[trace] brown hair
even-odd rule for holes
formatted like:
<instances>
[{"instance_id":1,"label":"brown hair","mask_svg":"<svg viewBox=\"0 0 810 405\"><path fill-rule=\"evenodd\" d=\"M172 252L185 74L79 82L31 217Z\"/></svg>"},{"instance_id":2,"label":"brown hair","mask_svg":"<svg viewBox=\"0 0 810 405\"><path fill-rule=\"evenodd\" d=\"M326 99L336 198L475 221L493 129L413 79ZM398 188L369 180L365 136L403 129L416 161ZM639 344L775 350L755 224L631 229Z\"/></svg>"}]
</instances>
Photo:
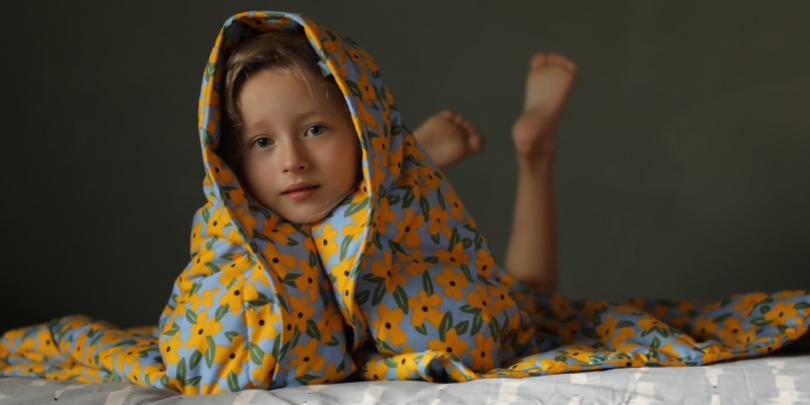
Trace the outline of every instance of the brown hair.
<instances>
[{"instance_id":1,"label":"brown hair","mask_svg":"<svg viewBox=\"0 0 810 405\"><path fill-rule=\"evenodd\" d=\"M241 161L243 123L240 110L239 95L244 84L252 75L266 69L283 69L303 80L311 92L313 83L319 86L327 98L342 99L342 93L332 77L324 77L318 64L319 58L309 43L302 29L291 31L272 31L261 34L244 42L233 50L226 63L225 87L223 91L225 112L223 119L223 136L217 152L237 174L241 173Z\"/></svg>"}]
</instances>

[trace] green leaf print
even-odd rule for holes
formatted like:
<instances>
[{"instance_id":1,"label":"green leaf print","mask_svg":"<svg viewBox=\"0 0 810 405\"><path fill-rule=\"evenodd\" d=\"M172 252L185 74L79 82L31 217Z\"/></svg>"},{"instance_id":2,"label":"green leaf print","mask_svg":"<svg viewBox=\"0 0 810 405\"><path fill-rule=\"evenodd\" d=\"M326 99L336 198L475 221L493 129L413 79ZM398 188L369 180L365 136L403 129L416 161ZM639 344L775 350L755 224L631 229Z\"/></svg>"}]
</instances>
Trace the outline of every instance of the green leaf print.
<instances>
[{"instance_id":1,"label":"green leaf print","mask_svg":"<svg viewBox=\"0 0 810 405\"><path fill-rule=\"evenodd\" d=\"M369 198L367 197L362 200L356 203L350 204L344 214L344 217L349 217L353 215L364 208L368 203L369 202Z\"/></svg>"},{"instance_id":2,"label":"green leaf print","mask_svg":"<svg viewBox=\"0 0 810 405\"><path fill-rule=\"evenodd\" d=\"M225 305L220 305L218 309L216 310L215 317L217 321L219 321L226 315L229 310L229 305L227 304L223 304Z\"/></svg>"},{"instance_id":3,"label":"green leaf print","mask_svg":"<svg viewBox=\"0 0 810 405\"><path fill-rule=\"evenodd\" d=\"M360 97L361 93L359 88L355 82L350 80L345 80L346 83L355 97Z\"/></svg>"},{"instance_id":4,"label":"green leaf print","mask_svg":"<svg viewBox=\"0 0 810 405\"><path fill-rule=\"evenodd\" d=\"M446 311L440 323L439 327L439 331L441 340L445 341L445 334L447 330L453 327L453 319L451 311Z\"/></svg>"},{"instance_id":5,"label":"green leaf print","mask_svg":"<svg viewBox=\"0 0 810 405\"><path fill-rule=\"evenodd\" d=\"M480 314L481 309L472 306L468 304L463 304L460 308L461 311L466 313L473 314Z\"/></svg>"},{"instance_id":6,"label":"green leaf print","mask_svg":"<svg viewBox=\"0 0 810 405\"><path fill-rule=\"evenodd\" d=\"M459 235L457 229L454 227L452 231L452 234L448 245L447 250L452 250L454 245L459 242Z\"/></svg>"},{"instance_id":7,"label":"green leaf print","mask_svg":"<svg viewBox=\"0 0 810 405\"><path fill-rule=\"evenodd\" d=\"M239 390L238 380L236 374L232 373L234 372L229 372L227 379L228 386L231 391L231 392L235 392Z\"/></svg>"},{"instance_id":8,"label":"green leaf print","mask_svg":"<svg viewBox=\"0 0 810 405\"><path fill-rule=\"evenodd\" d=\"M186 312L185 316L188 321L193 324L196 323L197 319L197 315L196 312L190 309L187 309Z\"/></svg>"},{"instance_id":9,"label":"green leaf print","mask_svg":"<svg viewBox=\"0 0 810 405\"><path fill-rule=\"evenodd\" d=\"M444 199L442 194L441 187L440 187L436 189L437 193L437 199L442 209L446 210L447 208L446 203Z\"/></svg>"},{"instance_id":10,"label":"green leaf print","mask_svg":"<svg viewBox=\"0 0 810 405\"><path fill-rule=\"evenodd\" d=\"M341 243L339 260L342 261L345 259L347 250L351 243L353 239L353 236L348 236L344 237Z\"/></svg>"},{"instance_id":11,"label":"green leaf print","mask_svg":"<svg viewBox=\"0 0 810 405\"><path fill-rule=\"evenodd\" d=\"M466 320L455 325L455 328L458 336L460 336L464 334L467 330L469 326L469 322L470 321Z\"/></svg>"},{"instance_id":12,"label":"green leaf print","mask_svg":"<svg viewBox=\"0 0 810 405\"><path fill-rule=\"evenodd\" d=\"M635 323L631 321L623 320L625 321L621 321L617 324L616 329L635 326Z\"/></svg>"},{"instance_id":13,"label":"green leaf print","mask_svg":"<svg viewBox=\"0 0 810 405\"><path fill-rule=\"evenodd\" d=\"M714 320L715 323L720 323L729 318L733 315L732 314L731 312L727 312L716 317Z\"/></svg>"},{"instance_id":14,"label":"green leaf print","mask_svg":"<svg viewBox=\"0 0 810 405\"><path fill-rule=\"evenodd\" d=\"M473 320L472 327L470 331L470 335L476 335L480 330L483 325L483 320L481 316L479 311L474 315Z\"/></svg>"},{"instance_id":15,"label":"green leaf print","mask_svg":"<svg viewBox=\"0 0 810 405\"><path fill-rule=\"evenodd\" d=\"M309 252L308 263L310 267L315 267L317 264L318 263L318 259L316 254L313 250Z\"/></svg>"},{"instance_id":16,"label":"green leaf print","mask_svg":"<svg viewBox=\"0 0 810 405\"><path fill-rule=\"evenodd\" d=\"M401 286L397 286L394 292L394 298L396 303L402 310L404 314L408 314L409 310L407 293L405 291Z\"/></svg>"},{"instance_id":17,"label":"green leaf print","mask_svg":"<svg viewBox=\"0 0 810 405\"><path fill-rule=\"evenodd\" d=\"M368 299L370 294L368 290L364 290L359 292L356 296L356 300L359 305L363 305Z\"/></svg>"},{"instance_id":18,"label":"green leaf print","mask_svg":"<svg viewBox=\"0 0 810 405\"><path fill-rule=\"evenodd\" d=\"M463 237L462 242L464 249L468 249L472 244L472 241L468 238L464 238Z\"/></svg>"},{"instance_id":19,"label":"green leaf print","mask_svg":"<svg viewBox=\"0 0 810 405\"><path fill-rule=\"evenodd\" d=\"M307 329L306 333L312 338L318 340L320 340L321 336L321 334L318 327L316 322L314 320L310 319L308 320L307 321Z\"/></svg>"},{"instance_id":20,"label":"green leaf print","mask_svg":"<svg viewBox=\"0 0 810 405\"><path fill-rule=\"evenodd\" d=\"M236 337L240 335L238 332L234 331L229 331L225 333L225 336L231 341Z\"/></svg>"},{"instance_id":21,"label":"green leaf print","mask_svg":"<svg viewBox=\"0 0 810 405\"><path fill-rule=\"evenodd\" d=\"M280 342L281 337L279 333L274 340L272 349L272 353L273 357L277 359L279 358Z\"/></svg>"},{"instance_id":22,"label":"green leaf print","mask_svg":"<svg viewBox=\"0 0 810 405\"><path fill-rule=\"evenodd\" d=\"M207 350L206 350L204 358L205 358L205 362L208 368L211 368L213 361L215 357L216 345L212 336L207 336L208 346Z\"/></svg>"},{"instance_id":23,"label":"green leaf print","mask_svg":"<svg viewBox=\"0 0 810 405\"><path fill-rule=\"evenodd\" d=\"M424 197L420 197L419 202L421 211L425 220L425 222L429 222L429 204L428 200Z\"/></svg>"},{"instance_id":24,"label":"green leaf print","mask_svg":"<svg viewBox=\"0 0 810 405\"><path fill-rule=\"evenodd\" d=\"M197 350L195 350L192 354L189 361L189 369L192 369L196 367L201 359L202 359L202 354Z\"/></svg>"},{"instance_id":25,"label":"green leaf print","mask_svg":"<svg viewBox=\"0 0 810 405\"><path fill-rule=\"evenodd\" d=\"M187 385L195 386L198 385L202 378L202 377L203 376L199 375L197 376L196 376L187 381Z\"/></svg>"},{"instance_id":26,"label":"green leaf print","mask_svg":"<svg viewBox=\"0 0 810 405\"><path fill-rule=\"evenodd\" d=\"M247 304L251 306L262 306L272 302L270 298L264 294L260 292L258 292L257 298L252 300L247 300Z\"/></svg>"},{"instance_id":27,"label":"green leaf print","mask_svg":"<svg viewBox=\"0 0 810 405\"><path fill-rule=\"evenodd\" d=\"M426 336L428 334L426 328L425 324L424 323L420 325L413 328L421 334Z\"/></svg>"},{"instance_id":28,"label":"green leaf print","mask_svg":"<svg viewBox=\"0 0 810 405\"><path fill-rule=\"evenodd\" d=\"M434 291L434 289L432 281L428 271L426 270L425 269L422 276L423 280L423 288L426 294L429 296L433 295Z\"/></svg>"},{"instance_id":29,"label":"green leaf print","mask_svg":"<svg viewBox=\"0 0 810 405\"><path fill-rule=\"evenodd\" d=\"M301 376L295 377L298 382L302 385L307 385L308 382L314 379L319 378L318 376L307 374L305 374Z\"/></svg>"},{"instance_id":30,"label":"green leaf print","mask_svg":"<svg viewBox=\"0 0 810 405\"><path fill-rule=\"evenodd\" d=\"M388 244L392 251L401 253L405 255L407 255L407 253L398 242L393 241L389 240Z\"/></svg>"},{"instance_id":31,"label":"green leaf print","mask_svg":"<svg viewBox=\"0 0 810 405\"><path fill-rule=\"evenodd\" d=\"M422 260L428 263L434 264L438 263L438 257L436 256L430 256L425 258Z\"/></svg>"},{"instance_id":32,"label":"green leaf print","mask_svg":"<svg viewBox=\"0 0 810 405\"><path fill-rule=\"evenodd\" d=\"M172 336L179 332L180 328L179 327L176 323L172 323L172 325L169 330L164 334L167 336ZM91 344L94 344L93 340L92 342L91 340Z\"/></svg>"},{"instance_id":33,"label":"green leaf print","mask_svg":"<svg viewBox=\"0 0 810 405\"><path fill-rule=\"evenodd\" d=\"M436 234L430 234L430 238L437 246L440 242L440 236L437 232Z\"/></svg>"},{"instance_id":34,"label":"green leaf print","mask_svg":"<svg viewBox=\"0 0 810 405\"><path fill-rule=\"evenodd\" d=\"M414 195L412 191L412 189L409 185L406 189L405 195L403 196L402 203L402 208L405 209L409 208L412 203L414 199Z\"/></svg>"},{"instance_id":35,"label":"green leaf print","mask_svg":"<svg viewBox=\"0 0 810 405\"><path fill-rule=\"evenodd\" d=\"M206 265L206 267L214 273L216 273L220 272L220 268L214 264L209 262L204 264Z\"/></svg>"},{"instance_id":36,"label":"green leaf print","mask_svg":"<svg viewBox=\"0 0 810 405\"><path fill-rule=\"evenodd\" d=\"M763 319L765 318L761 316L759 317L758 317L751 319L751 323L758 326L761 326L769 324L772 321L770 320Z\"/></svg>"},{"instance_id":37,"label":"green leaf print","mask_svg":"<svg viewBox=\"0 0 810 405\"><path fill-rule=\"evenodd\" d=\"M250 350L250 358L253 363L257 365L261 365L265 354L263 350L257 345L249 342Z\"/></svg>"},{"instance_id":38,"label":"green leaf print","mask_svg":"<svg viewBox=\"0 0 810 405\"><path fill-rule=\"evenodd\" d=\"M298 273L291 273L286 275L283 279L283 283L288 285L292 287L296 287L295 280L302 275Z\"/></svg>"},{"instance_id":39,"label":"green leaf print","mask_svg":"<svg viewBox=\"0 0 810 405\"><path fill-rule=\"evenodd\" d=\"M276 293L276 295L277 299L287 312L291 312L291 310L283 296L279 293Z\"/></svg>"},{"instance_id":40,"label":"green leaf print","mask_svg":"<svg viewBox=\"0 0 810 405\"><path fill-rule=\"evenodd\" d=\"M176 378L183 384L185 384L186 378L186 363L185 358L181 356L178 364Z\"/></svg>"},{"instance_id":41,"label":"green leaf print","mask_svg":"<svg viewBox=\"0 0 810 405\"><path fill-rule=\"evenodd\" d=\"M796 309L799 309L810 308L810 303L806 302L799 302L794 305L795 310Z\"/></svg>"},{"instance_id":42,"label":"green leaf print","mask_svg":"<svg viewBox=\"0 0 810 405\"><path fill-rule=\"evenodd\" d=\"M400 196L396 195L390 195L386 198L388 199L388 204L391 206L397 205L400 201L401 200Z\"/></svg>"},{"instance_id":43,"label":"green leaf print","mask_svg":"<svg viewBox=\"0 0 810 405\"><path fill-rule=\"evenodd\" d=\"M192 295L196 293L202 287L202 283L197 281L195 281L192 285L192 287L188 295Z\"/></svg>"},{"instance_id":44,"label":"green leaf print","mask_svg":"<svg viewBox=\"0 0 810 405\"><path fill-rule=\"evenodd\" d=\"M372 305L376 306L377 305L381 302L385 294L385 290L384 283L381 283L376 286L372 298Z\"/></svg>"},{"instance_id":45,"label":"green leaf print","mask_svg":"<svg viewBox=\"0 0 810 405\"><path fill-rule=\"evenodd\" d=\"M467 264L461 264L461 268L465 277L469 282L473 282L473 278L472 277L469 268L465 265Z\"/></svg>"},{"instance_id":46,"label":"green leaf print","mask_svg":"<svg viewBox=\"0 0 810 405\"><path fill-rule=\"evenodd\" d=\"M209 221L210 215L207 208L201 211L203 212L202 213L203 220L206 224Z\"/></svg>"},{"instance_id":47,"label":"green leaf print","mask_svg":"<svg viewBox=\"0 0 810 405\"><path fill-rule=\"evenodd\" d=\"M660 339L656 336L655 336L650 344L651 347L654 348L658 348L660 345Z\"/></svg>"}]
</instances>

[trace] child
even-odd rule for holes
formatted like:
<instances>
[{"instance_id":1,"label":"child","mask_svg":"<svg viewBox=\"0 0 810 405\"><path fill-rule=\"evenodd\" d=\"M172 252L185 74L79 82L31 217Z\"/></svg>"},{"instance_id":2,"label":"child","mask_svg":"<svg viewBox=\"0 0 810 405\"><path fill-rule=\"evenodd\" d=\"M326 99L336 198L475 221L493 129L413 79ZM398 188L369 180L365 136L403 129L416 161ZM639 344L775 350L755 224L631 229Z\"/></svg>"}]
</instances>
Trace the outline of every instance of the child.
<instances>
[{"instance_id":1,"label":"child","mask_svg":"<svg viewBox=\"0 0 810 405\"><path fill-rule=\"evenodd\" d=\"M350 40L297 14L249 11L229 18L216 40L203 79L198 123L206 176L203 184L207 202L195 215L191 237L191 261L177 279L156 329L122 330L77 315L6 333L0 341L1 375L35 376L93 382L122 377L136 384L173 389L188 394L343 381L354 374L367 379L416 379L465 381L477 378L514 377L617 367L701 364L768 352L800 337L808 330L807 294L801 291L736 296L710 305L633 301L631 305L589 301L571 303L556 295L537 297L497 266L486 242L449 183L403 124L393 98L371 57ZM551 191L552 133L576 68L566 58L538 53L531 60L523 113L513 127L519 178L513 231L506 262L520 279L542 289L556 285L556 262ZM416 131L438 163L449 164L482 146L476 131L454 114L442 113Z\"/></svg>"}]
</instances>

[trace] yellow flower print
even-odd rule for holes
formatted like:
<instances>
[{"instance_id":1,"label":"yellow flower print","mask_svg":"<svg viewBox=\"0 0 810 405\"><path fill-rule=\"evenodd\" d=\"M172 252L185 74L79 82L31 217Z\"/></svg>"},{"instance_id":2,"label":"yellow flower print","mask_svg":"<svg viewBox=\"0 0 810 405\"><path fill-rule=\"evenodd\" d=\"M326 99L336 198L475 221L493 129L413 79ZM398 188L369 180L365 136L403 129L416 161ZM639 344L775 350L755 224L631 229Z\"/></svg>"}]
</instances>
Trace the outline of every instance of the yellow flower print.
<instances>
[{"instance_id":1,"label":"yellow flower print","mask_svg":"<svg viewBox=\"0 0 810 405\"><path fill-rule=\"evenodd\" d=\"M303 297L299 298L291 294L287 298L289 305L292 310L289 314L290 318L290 322L302 332L307 331L307 321L311 319L315 313L315 307L311 305L307 297Z\"/></svg>"},{"instance_id":2,"label":"yellow flower print","mask_svg":"<svg viewBox=\"0 0 810 405\"><path fill-rule=\"evenodd\" d=\"M248 237L253 237L253 232L255 228L257 221L249 209L237 208L235 212L235 215L237 219L242 226L242 228ZM236 227L232 227L228 233L227 240L235 244L244 244L245 242Z\"/></svg>"},{"instance_id":3,"label":"yellow flower print","mask_svg":"<svg viewBox=\"0 0 810 405\"><path fill-rule=\"evenodd\" d=\"M428 232L433 235L437 234L441 231L445 232L445 237L449 231L450 233L450 227L445 225L449 224L448 223L448 215L447 211L438 206L430 208L428 216L429 220L428 227Z\"/></svg>"},{"instance_id":4,"label":"yellow flower print","mask_svg":"<svg viewBox=\"0 0 810 405\"><path fill-rule=\"evenodd\" d=\"M453 266L459 266L468 263L469 257L466 251L465 251L462 243L456 243L453 248L449 251L444 249L437 249L436 253L440 261L444 263L449 263Z\"/></svg>"},{"instance_id":5,"label":"yellow flower print","mask_svg":"<svg viewBox=\"0 0 810 405\"><path fill-rule=\"evenodd\" d=\"M247 283L242 279L233 284L227 290L220 298L218 304L221 305L227 305L229 308L231 313L235 315L241 312L244 305L245 297L243 297L245 285L249 286L252 285Z\"/></svg>"},{"instance_id":6,"label":"yellow flower print","mask_svg":"<svg viewBox=\"0 0 810 405\"><path fill-rule=\"evenodd\" d=\"M414 210L408 210L404 212L402 220L397 223L397 234L401 236L400 243L407 248L414 248L420 246L422 243L418 230L422 228L424 224L424 216ZM419 250L415 250L415 252L420 252Z\"/></svg>"},{"instance_id":7,"label":"yellow flower print","mask_svg":"<svg viewBox=\"0 0 810 405\"><path fill-rule=\"evenodd\" d=\"M318 250L325 262L330 260L331 257L337 253L339 248L337 240L338 232L331 224L327 223L322 228L322 236L315 237L315 242L318 247Z\"/></svg>"},{"instance_id":8,"label":"yellow flower print","mask_svg":"<svg viewBox=\"0 0 810 405\"><path fill-rule=\"evenodd\" d=\"M237 375L242 372L243 365L249 361L249 354L246 347L243 335L240 334L235 336L229 345L216 345L214 359L213 363L219 366L219 371L215 374L220 378L227 378L228 374L232 372Z\"/></svg>"},{"instance_id":9,"label":"yellow flower print","mask_svg":"<svg viewBox=\"0 0 810 405\"><path fill-rule=\"evenodd\" d=\"M481 317L485 322L489 322L491 318L491 307L492 297L489 296L486 286L481 284L475 284L475 290L468 292L467 301L471 307L480 309L480 313Z\"/></svg>"},{"instance_id":10,"label":"yellow flower print","mask_svg":"<svg viewBox=\"0 0 810 405\"><path fill-rule=\"evenodd\" d=\"M384 357L379 355L375 355L374 357L367 361L363 368L363 378L370 380L381 380L386 378L386 373L388 372L389 368L387 364L385 364Z\"/></svg>"},{"instance_id":11,"label":"yellow flower print","mask_svg":"<svg viewBox=\"0 0 810 405\"><path fill-rule=\"evenodd\" d=\"M428 341L428 348L432 350L445 352L456 357L460 357L467 351L468 345L467 341L459 338L455 328L450 328L445 333L444 339L432 339Z\"/></svg>"},{"instance_id":12,"label":"yellow flower print","mask_svg":"<svg viewBox=\"0 0 810 405\"><path fill-rule=\"evenodd\" d=\"M296 232L295 231L294 227L289 223L283 221L279 215L273 215L269 218L265 218L261 233L282 245L287 245L289 241L289 236Z\"/></svg>"},{"instance_id":13,"label":"yellow flower print","mask_svg":"<svg viewBox=\"0 0 810 405\"><path fill-rule=\"evenodd\" d=\"M458 301L462 299L463 295L462 289L466 288L469 282L462 272L448 267L445 267L441 273L435 277L437 282L444 287L444 294Z\"/></svg>"},{"instance_id":14,"label":"yellow flower print","mask_svg":"<svg viewBox=\"0 0 810 405\"><path fill-rule=\"evenodd\" d=\"M331 305L326 311L329 315L319 317L315 320L321 337L321 342L325 343L331 341L334 332L342 333L342 318L339 312Z\"/></svg>"},{"instance_id":15,"label":"yellow flower print","mask_svg":"<svg viewBox=\"0 0 810 405\"><path fill-rule=\"evenodd\" d=\"M421 250L413 250L412 253L404 258L406 265L406 272L411 276L418 276L431 267L431 263L424 261Z\"/></svg>"},{"instance_id":16,"label":"yellow flower print","mask_svg":"<svg viewBox=\"0 0 810 405\"><path fill-rule=\"evenodd\" d=\"M723 344L731 346L737 346L741 344L738 340L739 333L742 328L739 318L732 316L722 322L716 335Z\"/></svg>"},{"instance_id":17,"label":"yellow flower print","mask_svg":"<svg viewBox=\"0 0 810 405\"><path fill-rule=\"evenodd\" d=\"M41 354L46 357L55 357L60 355L60 351L58 350L56 342L53 341L52 335L48 329L43 329L36 335L37 339L36 350Z\"/></svg>"},{"instance_id":18,"label":"yellow flower print","mask_svg":"<svg viewBox=\"0 0 810 405\"><path fill-rule=\"evenodd\" d=\"M734 296L737 300L733 307L734 312L740 313L746 317L753 309L755 304L764 300L768 297L766 294L759 292L754 292L756 293L751 293Z\"/></svg>"},{"instance_id":19,"label":"yellow flower print","mask_svg":"<svg viewBox=\"0 0 810 405\"><path fill-rule=\"evenodd\" d=\"M420 377L417 371L417 366L414 359L420 354L418 353L407 353L392 357L396 365L396 378L401 380L408 379L419 379Z\"/></svg>"},{"instance_id":20,"label":"yellow flower print","mask_svg":"<svg viewBox=\"0 0 810 405\"><path fill-rule=\"evenodd\" d=\"M388 198L384 198L380 200L379 207L376 212L377 213L375 221L376 221L376 228L382 232L387 232L389 225L393 222L397 220L397 215L396 211L389 208Z\"/></svg>"},{"instance_id":21,"label":"yellow flower print","mask_svg":"<svg viewBox=\"0 0 810 405\"><path fill-rule=\"evenodd\" d=\"M220 331L221 327L220 323L214 318L208 318L208 314L205 310L197 314L196 322L192 326L190 332L190 336L186 342L185 348L194 348L201 353L204 353L208 347L208 342L207 337L216 335Z\"/></svg>"},{"instance_id":22,"label":"yellow flower print","mask_svg":"<svg viewBox=\"0 0 810 405\"><path fill-rule=\"evenodd\" d=\"M494 270L495 262L493 257L487 249L480 249L476 255L476 269L478 274L488 279L491 278Z\"/></svg>"},{"instance_id":23,"label":"yellow flower print","mask_svg":"<svg viewBox=\"0 0 810 405\"><path fill-rule=\"evenodd\" d=\"M383 259L373 261L371 265L371 273L376 276L383 278L388 292L391 293L395 290L397 286L404 284L408 280L400 272L398 262L396 266L392 261L392 257L391 254L387 252L383 252Z\"/></svg>"},{"instance_id":24,"label":"yellow flower print","mask_svg":"<svg viewBox=\"0 0 810 405\"><path fill-rule=\"evenodd\" d=\"M704 316L700 316L695 319L694 328L693 326L692 335L702 340L704 340L715 336L717 328L716 324L711 317Z\"/></svg>"},{"instance_id":25,"label":"yellow flower print","mask_svg":"<svg viewBox=\"0 0 810 405\"><path fill-rule=\"evenodd\" d=\"M365 108L367 107L363 103L357 104L357 112L362 123L366 127L370 130L380 134L383 132L380 129L379 124L375 116ZM377 164L375 167L379 167Z\"/></svg>"},{"instance_id":26,"label":"yellow flower print","mask_svg":"<svg viewBox=\"0 0 810 405\"><path fill-rule=\"evenodd\" d=\"M257 285L261 284L265 287L269 287L270 283L270 279L266 271L258 270L258 266L254 266L249 273L249 279L251 283Z\"/></svg>"},{"instance_id":27,"label":"yellow flower print","mask_svg":"<svg viewBox=\"0 0 810 405\"><path fill-rule=\"evenodd\" d=\"M219 207L214 209L213 209L207 223L207 233L210 235L219 237L224 238L223 228L230 219L225 208L223 207Z\"/></svg>"},{"instance_id":28,"label":"yellow flower print","mask_svg":"<svg viewBox=\"0 0 810 405\"><path fill-rule=\"evenodd\" d=\"M308 296L309 300L313 302L317 299L318 293L318 276L320 271L319 267L314 266L310 266L308 259L303 259L299 260L300 264L298 268L301 272L299 276L295 280L296 288Z\"/></svg>"},{"instance_id":29,"label":"yellow flower print","mask_svg":"<svg viewBox=\"0 0 810 405\"><path fill-rule=\"evenodd\" d=\"M780 325L784 325L786 321L797 317L799 311L794 308L794 303L790 302L778 301L771 306L770 310L763 315L764 319L772 321L769 325L775 327Z\"/></svg>"},{"instance_id":30,"label":"yellow flower print","mask_svg":"<svg viewBox=\"0 0 810 405\"><path fill-rule=\"evenodd\" d=\"M178 349L182 348L182 342L180 339L180 332L177 332L172 336L167 339L162 339L160 343L160 350L162 358L164 363L174 365L179 361L179 354Z\"/></svg>"},{"instance_id":31,"label":"yellow flower print","mask_svg":"<svg viewBox=\"0 0 810 405\"><path fill-rule=\"evenodd\" d=\"M444 314L444 313L437 309L442 303L441 295L437 294L428 295L424 290L419 290L418 294L414 297L413 295L408 298L409 306L411 313L411 325L418 326L423 324L425 320L431 323L434 327L438 327Z\"/></svg>"},{"instance_id":32,"label":"yellow flower print","mask_svg":"<svg viewBox=\"0 0 810 405\"><path fill-rule=\"evenodd\" d=\"M207 276L213 274L213 272L207 264L213 260L216 256L216 252L207 248L203 247L194 257L191 262L191 267L189 270L189 277L202 276Z\"/></svg>"},{"instance_id":33,"label":"yellow flower print","mask_svg":"<svg viewBox=\"0 0 810 405\"><path fill-rule=\"evenodd\" d=\"M201 233L203 222L199 221L200 222L196 222L192 230L190 241L190 247L192 252L196 252L206 242L206 238Z\"/></svg>"},{"instance_id":34,"label":"yellow flower print","mask_svg":"<svg viewBox=\"0 0 810 405\"><path fill-rule=\"evenodd\" d=\"M373 329L376 333L379 340L384 341L394 346L398 346L407 342L407 337L403 330L399 326L404 316L403 312L399 307L392 309L384 304L380 304L377 308L378 312L378 317L372 323Z\"/></svg>"},{"instance_id":35,"label":"yellow flower print","mask_svg":"<svg viewBox=\"0 0 810 405\"><path fill-rule=\"evenodd\" d=\"M473 364L472 368L477 371L485 371L494 367L495 363L493 356L494 354L494 340L492 337L481 334L476 334L475 339L476 347L470 352L473 360Z\"/></svg>"},{"instance_id":36,"label":"yellow flower print","mask_svg":"<svg viewBox=\"0 0 810 405\"><path fill-rule=\"evenodd\" d=\"M294 356L291 360L291 366L296 368L295 376L300 376L312 372L316 372L322 369L324 365L324 358L316 352L319 342L313 339L304 344L298 344L293 349Z\"/></svg>"},{"instance_id":37,"label":"yellow flower print","mask_svg":"<svg viewBox=\"0 0 810 405\"><path fill-rule=\"evenodd\" d=\"M145 377L149 379L149 381L158 381L165 375L165 367L163 363L153 363L151 364L147 364L144 369L144 373Z\"/></svg>"},{"instance_id":38,"label":"yellow flower print","mask_svg":"<svg viewBox=\"0 0 810 405\"><path fill-rule=\"evenodd\" d=\"M235 261L221 269L219 279L219 283L224 286L229 286L233 284L237 284L243 282L245 277L242 266L243 262L241 261Z\"/></svg>"},{"instance_id":39,"label":"yellow flower print","mask_svg":"<svg viewBox=\"0 0 810 405\"><path fill-rule=\"evenodd\" d=\"M367 73L362 70L359 75L357 85L359 88L361 95L361 97L364 102L371 103L375 102L377 97L376 90Z\"/></svg>"},{"instance_id":40,"label":"yellow flower print","mask_svg":"<svg viewBox=\"0 0 810 405\"><path fill-rule=\"evenodd\" d=\"M492 313L499 313L505 309L513 307L515 304L508 292L504 286L500 284L497 284L492 286L488 287L489 293L491 300L491 309Z\"/></svg>"},{"instance_id":41,"label":"yellow flower print","mask_svg":"<svg viewBox=\"0 0 810 405\"><path fill-rule=\"evenodd\" d=\"M434 190L438 188L441 184L443 180L439 172L435 170L429 166L424 166L420 168L420 172L424 178L425 184L429 189Z\"/></svg>"},{"instance_id":42,"label":"yellow flower print","mask_svg":"<svg viewBox=\"0 0 810 405\"><path fill-rule=\"evenodd\" d=\"M213 300L214 296L219 292L219 288L214 288L213 290L207 289L203 291L199 291L189 297L188 302L191 309L196 311L199 306L201 305L205 308L211 307L213 304Z\"/></svg>"},{"instance_id":43,"label":"yellow flower print","mask_svg":"<svg viewBox=\"0 0 810 405\"><path fill-rule=\"evenodd\" d=\"M463 206L460 200L452 187L448 187L444 198L447 204L451 216L457 220L461 220L463 210Z\"/></svg>"}]
</instances>

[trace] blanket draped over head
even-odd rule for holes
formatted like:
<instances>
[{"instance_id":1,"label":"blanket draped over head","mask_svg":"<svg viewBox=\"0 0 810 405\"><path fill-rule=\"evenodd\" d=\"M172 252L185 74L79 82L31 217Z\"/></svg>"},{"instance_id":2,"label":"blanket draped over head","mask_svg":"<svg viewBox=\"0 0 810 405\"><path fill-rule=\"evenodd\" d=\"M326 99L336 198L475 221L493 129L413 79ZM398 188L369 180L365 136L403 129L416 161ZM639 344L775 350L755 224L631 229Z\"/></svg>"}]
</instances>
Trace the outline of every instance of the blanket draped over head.
<instances>
[{"instance_id":1,"label":"blanket draped over head","mask_svg":"<svg viewBox=\"0 0 810 405\"><path fill-rule=\"evenodd\" d=\"M204 190L208 202L195 213L191 233L191 260L178 277L156 327L122 329L78 315L6 332L0 341L0 375L96 382L124 379L143 386L164 387L190 394L337 382L351 378L374 379L422 379L430 381L465 381L478 378L519 377L620 367L700 365L724 360L764 354L807 338L810 297L803 291L740 294L705 304L688 301L636 300L617 302L566 299L557 294L538 294L515 282L496 264L486 241L455 192L406 127L373 59L356 43L298 14L274 12L243 12L228 19L218 35L205 68L199 104L199 132L205 171ZM222 95L227 57L237 44L264 31L301 30L315 51L324 74L333 76L344 96L362 149L362 179L355 192L318 224L303 226L288 222L247 195L233 172L216 152L221 137Z\"/></svg>"}]
</instances>

